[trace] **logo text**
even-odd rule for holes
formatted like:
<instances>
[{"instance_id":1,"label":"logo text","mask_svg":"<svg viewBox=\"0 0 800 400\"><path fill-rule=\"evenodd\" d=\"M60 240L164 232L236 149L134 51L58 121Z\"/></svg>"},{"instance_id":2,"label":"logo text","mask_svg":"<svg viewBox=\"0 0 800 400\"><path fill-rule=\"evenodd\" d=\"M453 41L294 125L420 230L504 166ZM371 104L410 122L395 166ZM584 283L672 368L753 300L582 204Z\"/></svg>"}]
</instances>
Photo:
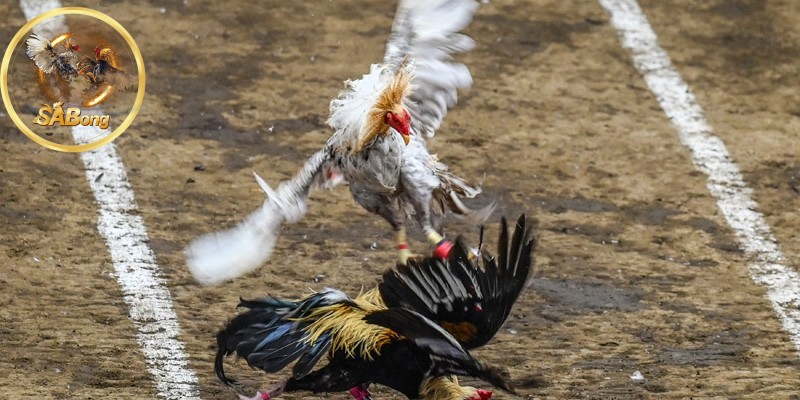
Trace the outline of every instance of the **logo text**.
<instances>
[{"instance_id":1,"label":"logo text","mask_svg":"<svg viewBox=\"0 0 800 400\"><path fill-rule=\"evenodd\" d=\"M52 126L56 124L63 126L75 126L79 125L86 126L90 125L99 127L101 129L107 129L109 124L110 117L106 115L101 116L95 115L90 116L86 115L81 116L81 108L70 107L65 110L62 107L64 102L58 102L51 105L45 104L39 109L39 114L32 122L42 126Z\"/></svg>"}]
</instances>

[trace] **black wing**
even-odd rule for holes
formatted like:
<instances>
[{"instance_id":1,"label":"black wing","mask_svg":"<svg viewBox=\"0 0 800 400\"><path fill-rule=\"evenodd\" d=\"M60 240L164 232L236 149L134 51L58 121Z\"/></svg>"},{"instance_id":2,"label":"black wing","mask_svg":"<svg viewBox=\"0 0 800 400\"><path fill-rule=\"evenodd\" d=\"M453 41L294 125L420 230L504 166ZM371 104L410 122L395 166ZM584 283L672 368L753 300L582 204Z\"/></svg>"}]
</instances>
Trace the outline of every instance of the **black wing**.
<instances>
[{"instance_id":1,"label":"black wing","mask_svg":"<svg viewBox=\"0 0 800 400\"><path fill-rule=\"evenodd\" d=\"M504 323L530 275L533 262L533 253L536 242L523 214L518 221L513 236L509 238L507 223L503 218L498 244L498 256L482 255L480 264L477 257L472 257L469 248L459 236L447 260L428 258L409 260L408 265L399 265L383 274L383 280L379 285L381 296L388 307L406 307L437 323L454 337L467 349L482 346L492 338Z\"/></svg>"},{"instance_id":2,"label":"black wing","mask_svg":"<svg viewBox=\"0 0 800 400\"><path fill-rule=\"evenodd\" d=\"M95 67L95 74L99 84L101 82L106 82L118 91L122 91L127 89L132 86L133 77L132 76L119 69L116 68L110 65L107 61L100 60Z\"/></svg>"}]
</instances>

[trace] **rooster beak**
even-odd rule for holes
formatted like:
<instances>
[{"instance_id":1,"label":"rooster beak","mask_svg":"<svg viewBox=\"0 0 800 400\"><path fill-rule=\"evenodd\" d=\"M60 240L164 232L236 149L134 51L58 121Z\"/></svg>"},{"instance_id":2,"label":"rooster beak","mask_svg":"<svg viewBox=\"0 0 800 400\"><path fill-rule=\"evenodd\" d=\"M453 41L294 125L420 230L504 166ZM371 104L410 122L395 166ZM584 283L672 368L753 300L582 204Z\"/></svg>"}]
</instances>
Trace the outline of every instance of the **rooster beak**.
<instances>
[{"instance_id":1,"label":"rooster beak","mask_svg":"<svg viewBox=\"0 0 800 400\"><path fill-rule=\"evenodd\" d=\"M409 145L411 133L410 115L408 115L408 112L404 110L404 112L406 116L406 121L399 127L402 128L398 131L401 135L406 145Z\"/></svg>"}]
</instances>

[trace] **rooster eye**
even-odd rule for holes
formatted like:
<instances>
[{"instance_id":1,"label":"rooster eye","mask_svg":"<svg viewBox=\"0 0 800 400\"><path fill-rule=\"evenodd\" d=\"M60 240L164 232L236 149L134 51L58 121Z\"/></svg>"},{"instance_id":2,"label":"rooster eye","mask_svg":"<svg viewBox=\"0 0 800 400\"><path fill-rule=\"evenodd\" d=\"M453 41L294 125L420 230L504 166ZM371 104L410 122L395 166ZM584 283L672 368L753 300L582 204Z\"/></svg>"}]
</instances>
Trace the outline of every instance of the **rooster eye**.
<instances>
[{"instance_id":1,"label":"rooster eye","mask_svg":"<svg viewBox=\"0 0 800 400\"><path fill-rule=\"evenodd\" d=\"M391 112L387 112L387 113L385 117L385 122L389 124L398 125L400 125L402 121L399 115L395 113Z\"/></svg>"}]
</instances>

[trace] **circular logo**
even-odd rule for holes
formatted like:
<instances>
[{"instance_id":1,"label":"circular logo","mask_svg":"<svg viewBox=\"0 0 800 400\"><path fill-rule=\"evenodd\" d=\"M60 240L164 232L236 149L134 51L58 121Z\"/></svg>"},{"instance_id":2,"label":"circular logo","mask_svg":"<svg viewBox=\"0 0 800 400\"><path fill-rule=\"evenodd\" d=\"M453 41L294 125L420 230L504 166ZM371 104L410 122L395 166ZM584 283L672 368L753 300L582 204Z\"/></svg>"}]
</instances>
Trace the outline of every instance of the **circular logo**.
<instances>
[{"instance_id":1,"label":"circular logo","mask_svg":"<svg viewBox=\"0 0 800 400\"><path fill-rule=\"evenodd\" d=\"M141 52L128 31L108 15L87 8L67 7L48 11L32 19L18 31L7 48L0 67L0 87L3 101L9 115L19 129L34 142L50 149L67 152L80 152L95 149L111 142L129 127L141 107L145 89L145 73Z\"/></svg>"}]
</instances>

